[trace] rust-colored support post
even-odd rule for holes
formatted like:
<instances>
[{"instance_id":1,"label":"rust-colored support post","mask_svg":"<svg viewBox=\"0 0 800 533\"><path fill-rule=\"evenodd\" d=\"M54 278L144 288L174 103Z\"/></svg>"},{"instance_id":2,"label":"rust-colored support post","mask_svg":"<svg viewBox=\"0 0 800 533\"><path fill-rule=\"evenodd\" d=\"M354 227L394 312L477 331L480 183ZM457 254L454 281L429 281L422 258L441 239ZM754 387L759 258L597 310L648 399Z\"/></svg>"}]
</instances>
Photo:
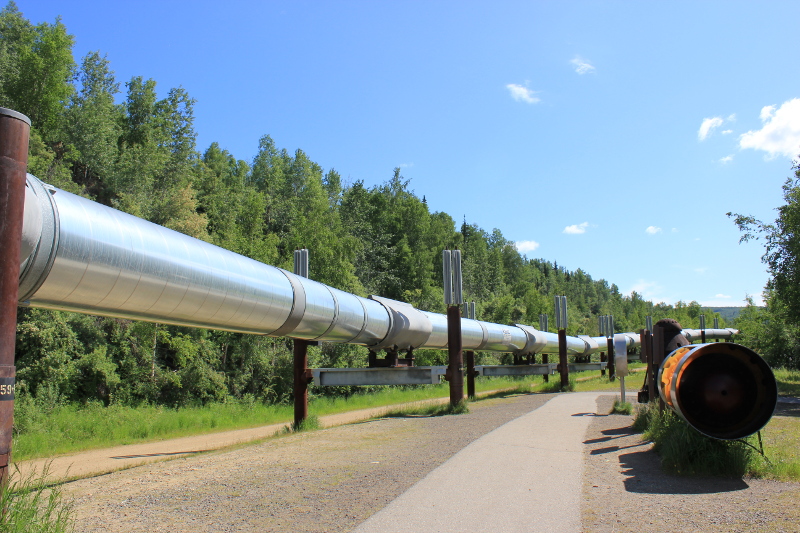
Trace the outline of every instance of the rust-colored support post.
<instances>
[{"instance_id":1,"label":"rust-colored support post","mask_svg":"<svg viewBox=\"0 0 800 533\"><path fill-rule=\"evenodd\" d=\"M15 380L15 347L21 243L30 125L30 121L25 115L0 107L0 486L8 485L12 438Z\"/></svg>"},{"instance_id":2,"label":"rust-colored support post","mask_svg":"<svg viewBox=\"0 0 800 533\"><path fill-rule=\"evenodd\" d=\"M609 337L607 339L607 351L608 363L607 367L610 382L615 380L615 372L614 351L614 347L613 338Z\"/></svg>"},{"instance_id":3,"label":"rust-colored support post","mask_svg":"<svg viewBox=\"0 0 800 533\"><path fill-rule=\"evenodd\" d=\"M654 374L654 383L655 381L655 374L666 356L665 351L663 326L655 325L651 343L652 345L652 366ZM661 412L665 408L665 404L658 394L659 400L659 405ZM656 392L654 389L652 398L657 397Z\"/></svg>"},{"instance_id":4,"label":"rust-colored support post","mask_svg":"<svg viewBox=\"0 0 800 533\"><path fill-rule=\"evenodd\" d=\"M294 372L294 427L298 429L304 420L308 419L308 358L307 353L310 342L302 339L293 339L293 346Z\"/></svg>"},{"instance_id":5,"label":"rust-colored support post","mask_svg":"<svg viewBox=\"0 0 800 533\"><path fill-rule=\"evenodd\" d=\"M565 390L569 384L569 374L567 350L566 329L558 329L559 353L559 366L561 386L562 390Z\"/></svg>"},{"instance_id":6,"label":"rust-colored support post","mask_svg":"<svg viewBox=\"0 0 800 533\"><path fill-rule=\"evenodd\" d=\"M471 350L465 351L466 360L467 382L467 395L470 400L474 400L476 398L475 383L475 353Z\"/></svg>"},{"instance_id":7,"label":"rust-colored support post","mask_svg":"<svg viewBox=\"0 0 800 533\"><path fill-rule=\"evenodd\" d=\"M706 342L706 333L705 329L701 329L701 343L705 344Z\"/></svg>"},{"instance_id":8,"label":"rust-colored support post","mask_svg":"<svg viewBox=\"0 0 800 533\"><path fill-rule=\"evenodd\" d=\"M656 386L657 368L654 364L653 345L653 336L649 330L644 330L644 334L642 338L642 350L644 350L646 365L648 393L648 401L652 401L658 396Z\"/></svg>"},{"instance_id":9,"label":"rust-colored support post","mask_svg":"<svg viewBox=\"0 0 800 533\"><path fill-rule=\"evenodd\" d=\"M601 352L600 355L600 362L607 362L607 358L605 352ZM606 370L605 368L601 368L601 377L606 375Z\"/></svg>"},{"instance_id":10,"label":"rust-colored support post","mask_svg":"<svg viewBox=\"0 0 800 533\"><path fill-rule=\"evenodd\" d=\"M464 395L463 390L463 369L462 371L463 362L461 320L461 310L459 305L450 305L447 311L448 335L448 347L449 363L447 371L447 377L450 387L450 403L453 408L463 400Z\"/></svg>"},{"instance_id":11,"label":"rust-colored support post","mask_svg":"<svg viewBox=\"0 0 800 533\"><path fill-rule=\"evenodd\" d=\"M542 363L544 364L548 364L549 362L549 355L547 354L542 354ZM549 382L549 377L548 373L543 375L543 380L545 383Z\"/></svg>"}]
</instances>

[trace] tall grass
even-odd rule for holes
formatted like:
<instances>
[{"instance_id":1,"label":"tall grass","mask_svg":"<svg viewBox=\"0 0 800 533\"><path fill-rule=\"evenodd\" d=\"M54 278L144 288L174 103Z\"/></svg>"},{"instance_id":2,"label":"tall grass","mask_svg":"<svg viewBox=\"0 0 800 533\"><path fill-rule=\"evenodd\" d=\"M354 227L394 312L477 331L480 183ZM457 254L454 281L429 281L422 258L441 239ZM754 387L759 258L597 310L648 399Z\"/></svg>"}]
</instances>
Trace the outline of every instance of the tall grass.
<instances>
[{"instance_id":1,"label":"tall grass","mask_svg":"<svg viewBox=\"0 0 800 533\"><path fill-rule=\"evenodd\" d=\"M800 370L795 370L783 368L773 369L780 395L800 397Z\"/></svg>"},{"instance_id":2,"label":"tall grass","mask_svg":"<svg viewBox=\"0 0 800 533\"><path fill-rule=\"evenodd\" d=\"M642 431L645 438L653 442L655 451L659 454L663 468L669 472L685 475L709 475L729 477L742 477L752 473L755 467L755 457L757 453L749 443L738 441L729 441L713 439L703 435L692 428L669 409L660 412L657 402L652 402L639 409L633 426L637 431Z\"/></svg>"},{"instance_id":3,"label":"tall grass","mask_svg":"<svg viewBox=\"0 0 800 533\"><path fill-rule=\"evenodd\" d=\"M49 486L46 481L48 473L46 468L41 474L32 474L24 478L15 480L14 476L19 476L18 472L14 473L8 485L0 490L0 509L6 510L0 516L0 533L65 533L74 531L71 505L63 500L61 485Z\"/></svg>"}]
</instances>

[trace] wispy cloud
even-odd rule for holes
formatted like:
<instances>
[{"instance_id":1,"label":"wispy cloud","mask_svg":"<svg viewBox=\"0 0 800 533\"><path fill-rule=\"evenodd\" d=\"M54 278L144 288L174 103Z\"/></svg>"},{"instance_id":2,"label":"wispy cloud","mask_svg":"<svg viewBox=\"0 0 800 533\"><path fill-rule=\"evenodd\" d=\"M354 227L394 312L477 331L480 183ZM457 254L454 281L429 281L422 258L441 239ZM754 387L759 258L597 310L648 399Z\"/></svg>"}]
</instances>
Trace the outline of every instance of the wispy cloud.
<instances>
[{"instance_id":1,"label":"wispy cloud","mask_svg":"<svg viewBox=\"0 0 800 533\"><path fill-rule=\"evenodd\" d=\"M725 121L720 117L713 117L711 118L705 118L702 123L698 132L698 140L703 141L711 134L714 129L722 125Z\"/></svg>"},{"instance_id":2,"label":"wispy cloud","mask_svg":"<svg viewBox=\"0 0 800 533\"><path fill-rule=\"evenodd\" d=\"M589 226L589 222L582 222L584 223L571 225L564 228L563 233L568 234L584 234Z\"/></svg>"},{"instance_id":3,"label":"wispy cloud","mask_svg":"<svg viewBox=\"0 0 800 533\"><path fill-rule=\"evenodd\" d=\"M727 129L720 132L723 135L728 135L734 132L730 129Z\"/></svg>"},{"instance_id":4,"label":"wispy cloud","mask_svg":"<svg viewBox=\"0 0 800 533\"><path fill-rule=\"evenodd\" d=\"M645 230L647 234L654 235L662 232L662 228L654 226L648 226Z\"/></svg>"},{"instance_id":5,"label":"wispy cloud","mask_svg":"<svg viewBox=\"0 0 800 533\"><path fill-rule=\"evenodd\" d=\"M720 294L716 294L715 297L716 298L730 299L732 297L729 295L721 294L720 292Z\"/></svg>"},{"instance_id":6,"label":"wispy cloud","mask_svg":"<svg viewBox=\"0 0 800 533\"><path fill-rule=\"evenodd\" d=\"M767 157L771 159L781 155L791 158L796 157L800 151L800 98L796 98L783 103L777 110L775 106L766 106L761 110L760 117L764 124L760 130L749 131L741 135L739 139L739 147L743 149L750 148L767 152Z\"/></svg>"},{"instance_id":7,"label":"wispy cloud","mask_svg":"<svg viewBox=\"0 0 800 533\"><path fill-rule=\"evenodd\" d=\"M519 241L515 243L516 249L521 253L531 252L539 248L540 244L538 242L531 240L525 241Z\"/></svg>"},{"instance_id":8,"label":"wispy cloud","mask_svg":"<svg viewBox=\"0 0 800 533\"><path fill-rule=\"evenodd\" d=\"M732 154L719 159L719 163L726 164L732 161L734 157Z\"/></svg>"},{"instance_id":9,"label":"wispy cloud","mask_svg":"<svg viewBox=\"0 0 800 533\"><path fill-rule=\"evenodd\" d=\"M408 163L402 163L398 165L401 168L409 168L414 166L414 163L412 162Z\"/></svg>"},{"instance_id":10,"label":"wispy cloud","mask_svg":"<svg viewBox=\"0 0 800 533\"><path fill-rule=\"evenodd\" d=\"M709 270L709 268L707 267L697 267L692 269L695 272L702 275L703 274Z\"/></svg>"},{"instance_id":11,"label":"wispy cloud","mask_svg":"<svg viewBox=\"0 0 800 533\"><path fill-rule=\"evenodd\" d=\"M575 72L581 75L595 72L595 67L586 60L580 57L581 56L577 56L569 62L575 66Z\"/></svg>"},{"instance_id":12,"label":"wispy cloud","mask_svg":"<svg viewBox=\"0 0 800 533\"><path fill-rule=\"evenodd\" d=\"M516 84L507 84L506 87L509 91L511 95L515 100L533 104L540 102L541 100L536 96L534 91L524 86Z\"/></svg>"},{"instance_id":13,"label":"wispy cloud","mask_svg":"<svg viewBox=\"0 0 800 533\"><path fill-rule=\"evenodd\" d=\"M641 296L646 300L651 300L655 303L662 302L666 302L666 298L662 297L663 287L656 282L640 279L635 283L633 284L628 292L628 294L635 292Z\"/></svg>"}]
</instances>

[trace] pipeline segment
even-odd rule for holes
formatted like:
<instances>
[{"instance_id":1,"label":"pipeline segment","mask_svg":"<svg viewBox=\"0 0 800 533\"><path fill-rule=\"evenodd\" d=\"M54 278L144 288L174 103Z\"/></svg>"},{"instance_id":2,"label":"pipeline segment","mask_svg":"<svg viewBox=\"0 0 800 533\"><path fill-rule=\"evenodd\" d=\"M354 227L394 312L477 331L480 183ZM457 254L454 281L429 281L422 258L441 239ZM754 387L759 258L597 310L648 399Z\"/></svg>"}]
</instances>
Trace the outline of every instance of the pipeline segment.
<instances>
[{"instance_id":1,"label":"pipeline segment","mask_svg":"<svg viewBox=\"0 0 800 533\"><path fill-rule=\"evenodd\" d=\"M26 190L26 216L23 229L24 250L21 256L20 305L245 333L364 345L372 350L443 349L447 347L447 316L419 310L409 304L375 296L362 298L273 266L267 265L53 187L28 174ZM558 352L558 335L519 324L512 326L462 318L463 349L525 354ZM606 349L606 337L567 337L569 355L586 355ZM707 336L729 338L735 330L707 330ZM626 333L630 349L640 344L638 333Z\"/></svg>"},{"instance_id":2,"label":"pipeline segment","mask_svg":"<svg viewBox=\"0 0 800 533\"><path fill-rule=\"evenodd\" d=\"M760 430L771 418L777 403L777 385L772 371L765 361L757 354L748 348L734 343L725 342L683 346L670 353L661 364L658 374L658 388L661 399L689 424L703 434L716 439L734 439L743 438Z\"/></svg>"}]
</instances>

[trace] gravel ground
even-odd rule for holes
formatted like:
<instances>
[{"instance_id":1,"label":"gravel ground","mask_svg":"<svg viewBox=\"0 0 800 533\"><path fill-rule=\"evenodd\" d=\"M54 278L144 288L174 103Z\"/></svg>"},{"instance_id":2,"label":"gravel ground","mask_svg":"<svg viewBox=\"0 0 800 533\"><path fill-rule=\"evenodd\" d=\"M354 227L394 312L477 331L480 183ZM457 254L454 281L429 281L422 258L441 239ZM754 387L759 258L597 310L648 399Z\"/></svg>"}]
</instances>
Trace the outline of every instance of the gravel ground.
<instances>
[{"instance_id":1,"label":"gravel ground","mask_svg":"<svg viewBox=\"0 0 800 533\"><path fill-rule=\"evenodd\" d=\"M74 500L78 532L237 532L241 531L348 532L468 444L493 429L544 404L551 395L526 395L472 403L469 414L457 416L389 418L271 439L263 443L142 466L65 485L65 493ZM657 457L629 429L630 417L612 415L594 417L586 438L583 520L585 532L714 531L800 531L800 485L751 480L689 479L667 476L660 471ZM600 398L597 413L609 413L612 398ZM535 501L519 503L535 509Z\"/></svg>"},{"instance_id":2,"label":"gravel ground","mask_svg":"<svg viewBox=\"0 0 800 533\"><path fill-rule=\"evenodd\" d=\"M584 531L601 533L632 532L800 532L800 484L750 479L692 478L667 475L661 471L658 456L651 451L651 445L642 441L640 435L631 432L632 417L620 415L596 416L587 433L584 478L584 504L582 518ZM597 413L610 413L613 402L613 397L600 397ZM775 416L798 416L791 409L779 406Z\"/></svg>"}]
</instances>

